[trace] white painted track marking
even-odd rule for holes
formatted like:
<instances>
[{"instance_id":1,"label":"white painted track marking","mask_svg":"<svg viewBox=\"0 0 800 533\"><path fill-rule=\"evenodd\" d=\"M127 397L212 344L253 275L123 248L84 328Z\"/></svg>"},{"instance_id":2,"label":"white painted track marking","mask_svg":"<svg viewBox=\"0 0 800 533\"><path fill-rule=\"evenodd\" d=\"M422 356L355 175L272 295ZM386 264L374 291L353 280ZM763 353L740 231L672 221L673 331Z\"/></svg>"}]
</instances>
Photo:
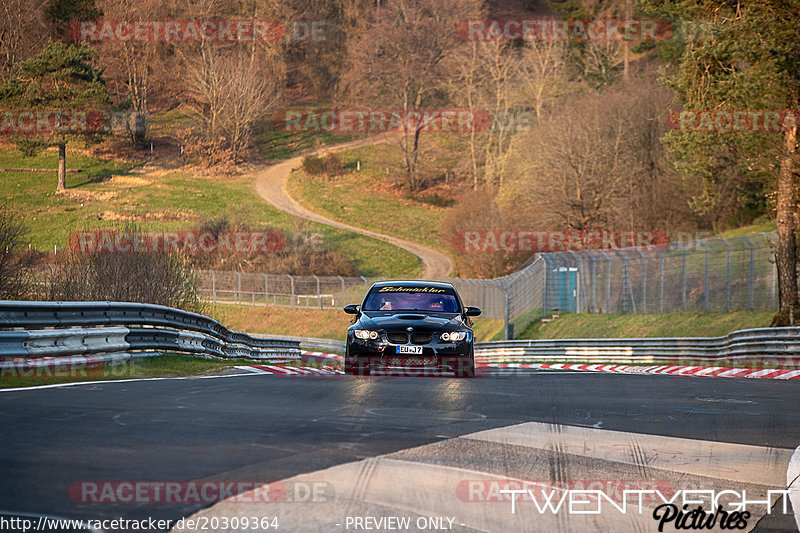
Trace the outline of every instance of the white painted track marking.
<instances>
[{"instance_id":1,"label":"white painted track marking","mask_svg":"<svg viewBox=\"0 0 800 533\"><path fill-rule=\"evenodd\" d=\"M799 531L800 531L800 446L798 446L791 458L787 471L787 487L790 491L790 499L794 513L796 523Z\"/></svg>"},{"instance_id":2,"label":"white painted track marking","mask_svg":"<svg viewBox=\"0 0 800 533\"><path fill-rule=\"evenodd\" d=\"M621 470L640 472L638 479L664 483L679 491L718 486L728 490L757 489L747 492L750 500L766 497L766 490L784 490L783 481L793 450L540 423L525 423L473 433L396 453L344 464L282 480L285 485L321 483L331 485L334 496L328 501L304 504L300 513L295 503L285 502L258 504L225 501L199 512L193 517L236 516L246 512L280 517L282 528L307 531L345 531L346 516L455 516L456 531L557 531L562 532L605 531L656 531L658 522L652 518L653 502L645 503L641 515L632 501L628 513L624 514L608 506L598 515L570 515L563 509L557 513L539 513L531 503L519 506L512 516L509 501L473 501L464 497L463 489L469 482L518 481L530 480L539 483L588 480L619 480ZM762 506L753 508L753 517L747 522L751 528L767 510ZM495 465L472 459L471 450L478 457L498 457ZM536 458L560 456L556 467L547 459Z\"/></svg>"}]
</instances>

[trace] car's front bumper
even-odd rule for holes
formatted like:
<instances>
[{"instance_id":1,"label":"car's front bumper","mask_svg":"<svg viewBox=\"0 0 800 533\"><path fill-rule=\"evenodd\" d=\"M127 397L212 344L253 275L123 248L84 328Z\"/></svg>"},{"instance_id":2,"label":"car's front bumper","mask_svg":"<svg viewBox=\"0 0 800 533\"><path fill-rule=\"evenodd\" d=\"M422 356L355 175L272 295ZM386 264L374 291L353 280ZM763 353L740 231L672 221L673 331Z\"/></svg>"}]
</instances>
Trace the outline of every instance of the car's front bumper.
<instances>
[{"instance_id":1,"label":"car's front bumper","mask_svg":"<svg viewBox=\"0 0 800 533\"><path fill-rule=\"evenodd\" d=\"M347 357L352 361L362 358L369 358L371 362L394 366L432 366L446 363L451 360L471 357L471 338L454 343L437 341L425 344L413 344L409 346L419 346L423 349L421 354L397 353L397 345L381 339L371 340L364 340L353 337L347 340Z\"/></svg>"}]
</instances>

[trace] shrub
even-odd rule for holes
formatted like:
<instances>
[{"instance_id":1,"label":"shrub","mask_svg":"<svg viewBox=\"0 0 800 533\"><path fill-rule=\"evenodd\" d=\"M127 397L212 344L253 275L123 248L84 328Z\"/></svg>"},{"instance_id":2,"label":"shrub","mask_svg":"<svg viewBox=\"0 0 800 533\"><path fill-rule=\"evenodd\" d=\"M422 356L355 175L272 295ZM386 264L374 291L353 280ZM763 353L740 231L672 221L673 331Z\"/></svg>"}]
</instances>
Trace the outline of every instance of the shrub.
<instances>
[{"instance_id":1,"label":"shrub","mask_svg":"<svg viewBox=\"0 0 800 533\"><path fill-rule=\"evenodd\" d=\"M27 243L27 229L17 213L11 212L7 203L0 203L0 299L28 299L33 289L33 276L29 256L24 248Z\"/></svg>"},{"instance_id":2,"label":"shrub","mask_svg":"<svg viewBox=\"0 0 800 533\"><path fill-rule=\"evenodd\" d=\"M455 200L443 197L437 193L426 195L420 198L420 201L432 205L440 207L448 207L454 205L454 201Z\"/></svg>"},{"instance_id":3,"label":"shrub","mask_svg":"<svg viewBox=\"0 0 800 533\"><path fill-rule=\"evenodd\" d=\"M154 253L142 252L120 253L80 253L72 251L64 263L56 265L47 288L46 300L106 301L135 302L165 305L195 312L203 312L204 306L200 299L199 285L196 273L184 255L175 253ZM142 228L132 222L111 230L112 238L118 233L145 233Z\"/></svg>"},{"instance_id":4,"label":"shrub","mask_svg":"<svg viewBox=\"0 0 800 533\"><path fill-rule=\"evenodd\" d=\"M319 157L312 154L304 157L302 164L303 170L310 175L315 176L323 175L330 177L341 175L344 171L345 167L344 162L339 155L334 152L323 157Z\"/></svg>"},{"instance_id":5,"label":"shrub","mask_svg":"<svg viewBox=\"0 0 800 533\"><path fill-rule=\"evenodd\" d=\"M24 156L29 157L36 157L48 146L47 142L39 138L16 137L12 139L18 151Z\"/></svg>"}]
</instances>

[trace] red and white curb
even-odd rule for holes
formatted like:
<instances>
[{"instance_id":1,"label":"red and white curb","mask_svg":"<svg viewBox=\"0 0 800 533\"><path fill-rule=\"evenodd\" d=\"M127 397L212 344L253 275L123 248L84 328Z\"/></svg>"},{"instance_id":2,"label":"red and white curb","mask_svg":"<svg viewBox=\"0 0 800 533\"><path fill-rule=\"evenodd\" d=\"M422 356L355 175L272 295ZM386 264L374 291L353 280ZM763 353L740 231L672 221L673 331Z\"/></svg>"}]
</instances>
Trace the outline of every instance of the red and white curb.
<instances>
[{"instance_id":1,"label":"red and white curb","mask_svg":"<svg viewBox=\"0 0 800 533\"><path fill-rule=\"evenodd\" d=\"M776 369L743 369L724 367L685 366L637 366L590 364L528 363L491 363L484 365L493 368L512 368L570 370L635 374L660 374L701 377L751 378L774 379L800 379L800 370Z\"/></svg>"},{"instance_id":2,"label":"red and white curb","mask_svg":"<svg viewBox=\"0 0 800 533\"><path fill-rule=\"evenodd\" d=\"M301 351L301 359L305 360L324 359L333 359L339 361L343 360L345 356L335 354L327 353L316 351Z\"/></svg>"},{"instance_id":3,"label":"red and white curb","mask_svg":"<svg viewBox=\"0 0 800 533\"><path fill-rule=\"evenodd\" d=\"M343 373L337 368L328 366L322 368L295 366L273 365L255 365L253 366L236 366L235 368L255 373L279 375L304 376L338 375Z\"/></svg>"}]
</instances>

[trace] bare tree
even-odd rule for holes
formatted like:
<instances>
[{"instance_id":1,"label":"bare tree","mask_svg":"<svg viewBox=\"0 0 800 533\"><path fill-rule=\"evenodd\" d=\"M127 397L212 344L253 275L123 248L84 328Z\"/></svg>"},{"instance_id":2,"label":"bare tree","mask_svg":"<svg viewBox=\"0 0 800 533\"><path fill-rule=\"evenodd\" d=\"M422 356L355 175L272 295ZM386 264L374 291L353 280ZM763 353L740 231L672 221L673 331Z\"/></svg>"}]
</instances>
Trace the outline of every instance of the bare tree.
<instances>
[{"instance_id":1,"label":"bare tree","mask_svg":"<svg viewBox=\"0 0 800 533\"><path fill-rule=\"evenodd\" d=\"M520 100L534 109L537 121L544 118L546 108L567 91L568 87L566 63L568 56L568 49L564 43L553 40L528 42L520 51L520 57L515 73L519 80Z\"/></svg>"},{"instance_id":2,"label":"bare tree","mask_svg":"<svg viewBox=\"0 0 800 533\"><path fill-rule=\"evenodd\" d=\"M518 221L547 228L592 229L615 227L633 229L639 224L677 225L686 221L689 206L677 195L675 174L669 169L659 139L665 130L670 96L668 91L658 89L654 83L643 83L638 81L571 99L530 132L516 137L513 151L515 162L505 187L500 191L498 202L505 213L518 213Z\"/></svg>"},{"instance_id":3,"label":"bare tree","mask_svg":"<svg viewBox=\"0 0 800 533\"><path fill-rule=\"evenodd\" d=\"M371 26L349 44L347 64L339 92L345 100L357 104L398 111L406 118L412 114L447 104L446 84L451 71L447 60L452 48L460 44L454 30L458 21L477 12L477 3L463 0L393 0L382 3ZM409 184L413 189L420 184L416 182L420 151L420 135L429 124L420 112L420 118L413 123L403 119L403 133L401 141L405 168Z\"/></svg>"},{"instance_id":4,"label":"bare tree","mask_svg":"<svg viewBox=\"0 0 800 533\"><path fill-rule=\"evenodd\" d=\"M136 145L144 143L147 137L151 99L151 93L157 91L159 87L169 83L169 68L163 68L173 54L163 53L172 45L150 42L111 41L97 44L99 60L105 67L105 74L110 94L120 103L127 104L135 119L127 121L127 133L132 143ZM169 15L169 10L166 5L148 0L98 0L97 5L103 11L106 18L113 20L142 21Z\"/></svg>"},{"instance_id":5,"label":"bare tree","mask_svg":"<svg viewBox=\"0 0 800 533\"><path fill-rule=\"evenodd\" d=\"M27 299L31 291L31 272L23 256L24 245L27 244L27 230L17 213L12 212L7 204L3 203L0 207L0 299Z\"/></svg>"},{"instance_id":6,"label":"bare tree","mask_svg":"<svg viewBox=\"0 0 800 533\"><path fill-rule=\"evenodd\" d=\"M14 71L20 62L33 56L39 49L46 38L47 33L44 19L48 3L48 0L4 0L0 9L0 79L5 78Z\"/></svg>"},{"instance_id":7,"label":"bare tree","mask_svg":"<svg viewBox=\"0 0 800 533\"><path fill-rule=\"evenodd\" d=\"M219 47L202 46L198 62L189 68L189 81L196 94L196 100L199 105L198 113L202 121L204 138L209 142L221 142L223 146L231 150L235 159L239 159L250 142L252 127L257 118L268 114L273 110L280 98L280 85L269 73L264 71L251 53L236 49L223 49Z\"/></svg>"},{"instance_id":8,"label":"bare tree","mask_svg":"<svg viewBox=\"0 0 800 533\"><path fill-rule=\"evenodd\" d=\"M189 262L187 256L177 253L142 252L116 253L111 252L83 253L72 251L65 262L55 266L47 287L46 299L53 300L142 302L169 306L196 312L203 312L204 305L200 298L198 275ZM112 240L133 235L146 233L143 228L133 223L127 223L108 230Z\"/></svg>"},{"instance_id":9,"label":"bare tree","mask_svg":"<svg viewBox=\"0 0 800 533\"><path fill-rule=\"evenodd\" d=\"M464 105L475 115L485 111L493 118L491 128L480 132L477 126L471 130L469 142L471 171L474 189L478 189L480 184L491 187L496 183L502 184L508 160L508 150L514 133L528 126L533 115L540 119L547 104L563 91L565 69L563 44L550 42L518 44L496 41L473 42L453 54L456 74L453 78L452 91L460 105Z\"/></svg>"}]
</instances>

